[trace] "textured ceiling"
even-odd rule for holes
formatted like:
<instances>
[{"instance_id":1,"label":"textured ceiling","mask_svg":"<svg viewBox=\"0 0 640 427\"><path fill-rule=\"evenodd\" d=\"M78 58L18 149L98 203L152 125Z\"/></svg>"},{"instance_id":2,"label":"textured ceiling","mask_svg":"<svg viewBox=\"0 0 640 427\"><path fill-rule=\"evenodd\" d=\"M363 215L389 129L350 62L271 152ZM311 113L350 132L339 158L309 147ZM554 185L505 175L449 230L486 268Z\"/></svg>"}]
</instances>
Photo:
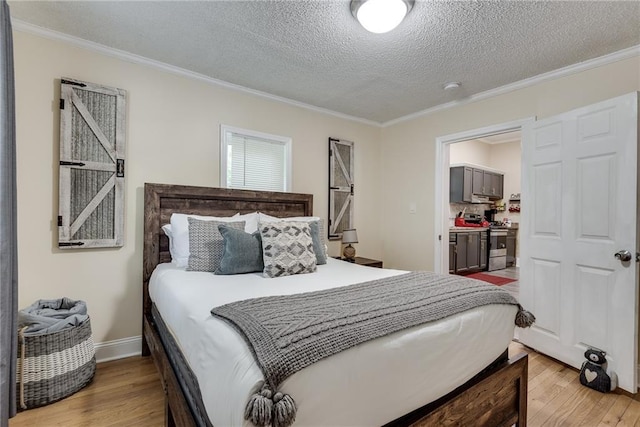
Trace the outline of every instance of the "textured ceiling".
<instances>
[{"instance_id":1,"label":"textured ceiling","mask_svg":"<svg viewBox=\"0 0 640 427\"><path fill-rule=\"evenodd\" d=\"M9 1L12 16L22 21L176 66L220 80L348 115L382 123L570 65L640 44L640 2L478 1L418 1L403 23L387 34L369 34L351 16L348 0L302 1L261 1L44 1ZM451 81L462 82L462 88L444 92L443 85Z\"/></svg>"}]
</instances>

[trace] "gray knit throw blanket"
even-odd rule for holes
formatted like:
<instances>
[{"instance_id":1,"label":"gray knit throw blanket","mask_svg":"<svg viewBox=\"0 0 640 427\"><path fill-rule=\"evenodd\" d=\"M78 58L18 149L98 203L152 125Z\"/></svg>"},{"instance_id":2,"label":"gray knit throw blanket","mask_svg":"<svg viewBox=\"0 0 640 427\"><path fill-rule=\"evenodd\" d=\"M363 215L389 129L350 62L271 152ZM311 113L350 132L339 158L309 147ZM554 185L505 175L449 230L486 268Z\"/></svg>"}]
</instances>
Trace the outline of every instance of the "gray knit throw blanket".
<instances>
[{"instance_id":1,"label":"gray knit throw blanket","mask_svg":"<svg viewBox=\"0 0 640 427\"><path fill-rule=\"evenodd\" d=\"M426 272L412 272L404 274L338 288L292 295L266 297L239 301L212 309L211 313L231 323L245 339L265 377L265 383L262 389L251 397L245 411L245 418L258 426L288 427L295 421L296 405L291 396L277 391L282 382L290 375L322 359L370 340L388 335L401 330L444 318L477 307L492 304L506 304L519 306L514 324L520 327L529 327L535 320L532 314L525 311L509 293L491 284L458 276L442 275Z\"/></svg>"}]
</instances>

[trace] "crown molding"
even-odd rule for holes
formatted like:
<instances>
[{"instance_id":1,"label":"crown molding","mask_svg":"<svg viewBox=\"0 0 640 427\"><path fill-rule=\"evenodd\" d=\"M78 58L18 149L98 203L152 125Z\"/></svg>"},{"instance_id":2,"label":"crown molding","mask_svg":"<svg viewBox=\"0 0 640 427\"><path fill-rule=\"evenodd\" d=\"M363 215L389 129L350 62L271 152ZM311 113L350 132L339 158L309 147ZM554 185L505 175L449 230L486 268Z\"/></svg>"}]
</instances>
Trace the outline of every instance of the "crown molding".
<instances>
[{"instance_id":1,"label":"crown molding","mask_svg":"<svg viewBox=\"0 0 640 427\"><path fill-rule=\"evenodd\" d=\"M385 122L380 125L383 127L388 127L399 123L445 110L468 104L539 84L545 82L623 60L629 59L640 55L640 45L636 45L619 51L596 58L574 64L500 87L476 94L460 101L454 101L440 105Z\"/></svg>"},{"instance_id":2,"label":"crown molding","mask_svg":"<svg viewBox=\"0 0 640 427\"><path fill-rule=\"evenodd\" d=\"M158 69L166 72L213 85L253 95L274 101L355 122L377 127L381 127L381 123L366 119L345 114L286 98L227 82L179 67L114 48L29 23L12 17L12 26L14 30L32 34L45 38L66 43L125 61Z\"/></svg>"}]
</instances>

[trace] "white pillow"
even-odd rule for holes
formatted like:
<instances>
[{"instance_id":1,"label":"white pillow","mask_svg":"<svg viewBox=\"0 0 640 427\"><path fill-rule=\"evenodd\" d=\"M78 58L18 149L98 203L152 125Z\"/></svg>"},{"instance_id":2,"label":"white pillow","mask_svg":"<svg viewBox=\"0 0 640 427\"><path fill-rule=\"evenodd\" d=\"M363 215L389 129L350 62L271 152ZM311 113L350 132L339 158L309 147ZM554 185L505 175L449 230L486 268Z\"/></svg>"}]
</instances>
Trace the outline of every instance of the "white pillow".
<instances>
[{"instance_id":1,"label":"white pillow","mask_svg":"<svg viewBox=\"0 0 640 427\"><path fill-rule=\"evenodd\" d=\"M175 253L171 226L170 224L166 224L161 227L161 228L165 234L168 238L169 242L169 248L172 260L175 258L174 251Z\"/></svg>"},{"instance_id":2,"label":"white pillow","mask_svg":"<svg viewBox=\"0 0 640 427\"><path fill-rule=\"evenodd\" d=\"M271 222L275 222L283 220L283 218L276 217L265 214L259 211L258 216L258 222L262 222L264 223Z\"/></svg>"},{"instance_id":3,"label":"white pillow","mask_svg":"<svg viewBox=\"0 0 640 427\"><path fill-rule=\"evenodd\" d=\"M244 231L250 234L252 234L258 230L259 212L251 212L253 213L243 214L237 213L233 216L234 220L241 221L245 221L245 226Z\"/></svg>"},{"instance_id":4,"label":"white pillow","mask_svg":"<svg viewBox=\"0 0 640 427\"><path fill-rule=\"evenodd\" d=\"M321 219L320 217L314 216L287 217L276 217L272 216L259 212L258 215L259 215L258 222L269 223L267 222L288 221L305 222L320 221Z\"/></svg>"},{"instance_id":5,"label":"white pillow","mask_svg":"<svg viewBox=\"0 0 640 427\"><path fill-rule=\"evenodd\" d=\"M192 215L176 213L171 215L170 223L171 229L170 250L173 262L179 267L187 267L190 252L189 249L189 227L187 218L191 217L200 220L209 221L230 222L234 222L238 220L237 218L229 217L219 217Z\"/></svg>"}]
</instances>

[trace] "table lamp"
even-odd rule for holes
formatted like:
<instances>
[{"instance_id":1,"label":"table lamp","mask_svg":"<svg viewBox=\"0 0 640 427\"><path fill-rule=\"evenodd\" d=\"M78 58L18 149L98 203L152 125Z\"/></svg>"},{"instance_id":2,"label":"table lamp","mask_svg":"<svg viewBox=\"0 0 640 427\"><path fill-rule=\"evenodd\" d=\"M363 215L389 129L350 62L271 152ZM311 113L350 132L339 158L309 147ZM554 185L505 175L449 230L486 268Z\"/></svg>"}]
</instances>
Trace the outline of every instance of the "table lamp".
<instances>
[{"instance_id":1,"label":"table lamp","mask_svg":"<svg viewBox=\"0 0 640 427\"><path fill-rule=\"evenodd\" d=\"M356 250L350 243L358 243L357 232L356 234L356 229L348 229L343 231L342 238L342 243L347 245L343 250L343 258L353 262L356 254Z\"/></svg>"}]
</instances>

